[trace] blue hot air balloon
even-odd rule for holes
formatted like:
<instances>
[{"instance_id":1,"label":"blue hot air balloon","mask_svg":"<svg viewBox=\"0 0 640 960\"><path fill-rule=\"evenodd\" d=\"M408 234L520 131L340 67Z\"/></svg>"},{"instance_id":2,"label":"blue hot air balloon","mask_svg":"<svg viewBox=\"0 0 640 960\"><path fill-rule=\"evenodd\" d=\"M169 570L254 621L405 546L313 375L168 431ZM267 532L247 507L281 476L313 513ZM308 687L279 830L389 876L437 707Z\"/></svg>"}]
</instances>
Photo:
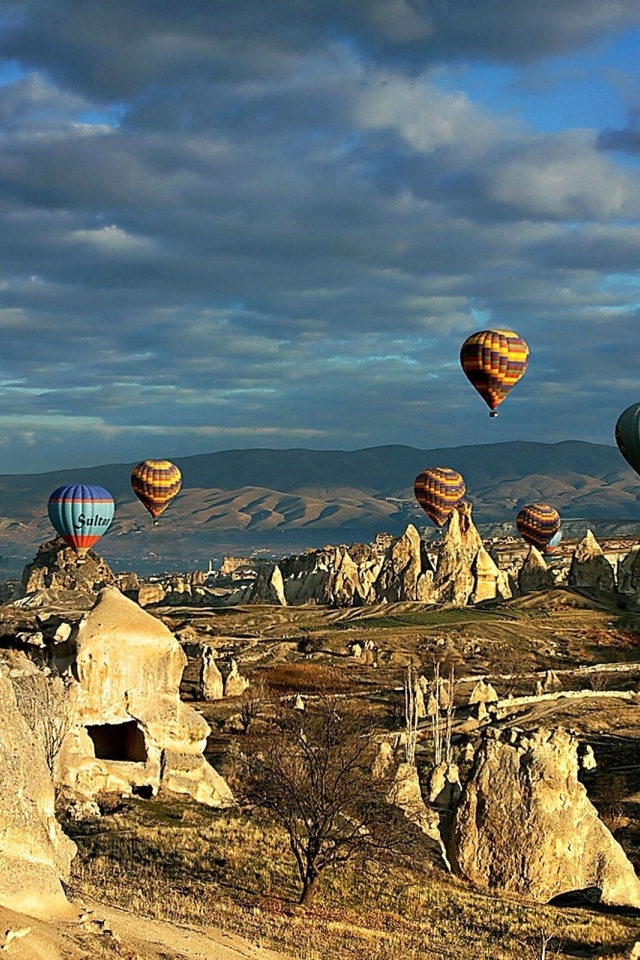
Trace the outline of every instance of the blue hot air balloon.
<instances>
[{"instance_id":1,"label":"blue hot air balloon","mask_svg":"<svg viewBox=\"0 0 640 960\"><path fill-rule=\"evenodd\" d=\"M88 551L108 529L114 516L115 508L113 499L107 490L99 486L78 484L58 487L51 495L48 502L48 513L52 525L66 543L75 550L79 557L84 557Z\"/></svg>"},{"instance_id":2,"label":"blue hot air balloon","mask_svg":"<svg viewBox=\"0 0 640 960\"><path fill-rule=\"evenodd\" d=\"M557 548L562 540L563 536L564 535L561 527L553 536L543 549L543 554L553 553Z\"/></svg>"}]
</instances>

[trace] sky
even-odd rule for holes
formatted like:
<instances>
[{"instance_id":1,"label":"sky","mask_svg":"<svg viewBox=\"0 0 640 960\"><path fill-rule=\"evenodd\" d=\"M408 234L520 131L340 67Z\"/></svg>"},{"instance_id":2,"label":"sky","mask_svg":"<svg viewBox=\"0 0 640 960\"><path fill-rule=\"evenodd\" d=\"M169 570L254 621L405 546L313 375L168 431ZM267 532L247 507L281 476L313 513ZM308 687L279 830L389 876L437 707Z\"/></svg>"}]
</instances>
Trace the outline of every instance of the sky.
<instances>
[{"instance_id":1,"label":"sky","mask_svg":"<svg viewBox=\"0 0 640 960\"><path fill-rule=\"evenodd\" d=\"M616 417L640 395L640 0L154 0L4 0L0 22L0 473L32 472L249 447L349 449L396 443L426 448L519 439L548 442L576 439L612 444ZM459 345L477 329L512 328L529 343L530 367L493 419L459 368Z\"/></svg>"}]
</instances>

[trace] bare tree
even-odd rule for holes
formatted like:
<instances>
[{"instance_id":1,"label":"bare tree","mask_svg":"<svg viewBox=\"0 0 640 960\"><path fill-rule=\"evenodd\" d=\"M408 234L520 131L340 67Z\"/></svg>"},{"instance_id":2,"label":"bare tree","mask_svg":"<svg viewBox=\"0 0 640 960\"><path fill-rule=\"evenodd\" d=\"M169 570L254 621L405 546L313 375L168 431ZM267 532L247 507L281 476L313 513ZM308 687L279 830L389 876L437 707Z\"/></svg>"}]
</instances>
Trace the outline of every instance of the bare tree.
<instances>
[{"instance_id":1,"label":"bare tree","mask_svg":"<svg viewBox=\"0 0 640 960\"><path fill-rule=\"evenodd\" d=\"M48 768L53 777L56 760L65 737L73 723L73 712L68 681L56 674L47 674L43 672L16 679L14 686L18 707L28 725L43 748Z\"/></svg>"},{"instance_id":2,"label":"bare tree","mask_svg":"<svg viewBox=\"0 0 640 960\"><path fill-rule=\"evenodd\" d=\"M386 800L391 781L382 779L374 781L370 773L375 751L372 727L360 717L356 718L338 709L335 699L321 696L319 702L305 712L280 709L277 729L247 762L245 777L245 796L253 804L266 810L286 830L301 884L300 904L308 901L322 872L358 860L373 859L392 849L399 849L406 838L407 820Z\"/></svg>"},{"instance_id":3,"label":"bare tree","mask_svg":"<svg viewBox=\"0 0 640 960\"><path fill-rule=\"evenodd\" d=\"M455 711L455 684L454 667L451 666L448 681L442 677L440 671L440 664L437 660L434 664L434 687L435 711L432 717L432 731L434 747L434 765L438 766L441 762L450 763L452 759L452 728Z\"/></svg>"},{"instance_id":4,"label":"bare tree","mask_svg":"<svg viewBox=\"0 0 640 960\"><path fill-rule=\"evenodd\" d=\"M251 678L249 685L243 692L241 696L240 709L240 723L244 734L248 733L252 723L262 712L266 703L269 699L270 695L270 688L267 682L261 677Z\"/></svg>"},{"instance_id":5,"label":"bare tree","mask_svg":"<svg viewBox=\"0 0 640 960\"><path fill-rule=\"evenodd\" d=\"M406 762L415 766L415 754L417 739L418 719L418 708L416 694L416 686L417 680L415 671L410 664L405 675L404 686L405 710L405 754Z\"/></svg>"},{"instance_id":6,"label":"bare tree","mask_svg":"<svg viewBox=\"0 0 640 960\"><path fill-rule=\"evenodd\" d=\"M560 957L561 946L558 944L552 947L553 936L545 931L541 931L538 937L533 940L528 940L525 944L532 960L548 960L551 956ZM553 953L550 952L553 948Z\"/></svg>"}]
</instances>

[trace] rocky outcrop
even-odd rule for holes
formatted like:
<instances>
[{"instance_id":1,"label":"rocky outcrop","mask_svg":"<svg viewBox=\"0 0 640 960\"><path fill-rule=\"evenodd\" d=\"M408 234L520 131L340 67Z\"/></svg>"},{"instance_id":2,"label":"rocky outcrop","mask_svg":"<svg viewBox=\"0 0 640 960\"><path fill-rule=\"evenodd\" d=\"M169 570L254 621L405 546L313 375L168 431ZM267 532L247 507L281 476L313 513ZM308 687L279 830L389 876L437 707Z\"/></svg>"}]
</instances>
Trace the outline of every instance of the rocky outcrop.
<instances>
[{"instance_id":1,"label":"rocky outcrop","mask_svg":"<svg viewBox=\"0 0 640 960\"><path fill-rule=\"evenodd\" d=\"M498 598L507 599L511 597L512 593L506 573L502 572L494 560L484 547L481 547L476 555L472 568L475 581L471 602L475 604L484 601Z\"/></svg>"},{"instance_id":2,"label":"rocky outcrop","mask_svg":"<svg viewBox=\"0 0 640 960\"><path fill-rule=\"evenodd\" d=\"M521 593L525 593L542 590L550 589L554 584L554 580L541 553L535 546L531 545L518 575L518 587Z\"/></svg>"},{"instance_id":3,"label":"rocky outcrop","mask_svg":"<svg viewBox=\"0 0 640 960\"><path fill-rule=\"evenodd\" d=\"M258 573L246 602L253 604L264 603L285 606L287 605L282 574L278 564L264 564L259 567Z\"/></svg>"},{"instance_id":4,"label":"rocky outcrop","mask_svg":"<svg viewBox=\"0 0 640 960\"><path fill-rule=\"evenodd\" d=\"M574 551L568 576L568 586L584 587L612 592L615 590L615 576L613 568L590 529Z\"/></svg>"},{"instance_id":5,"label":"rocky outcrop","mask_svg":"<svg viewBox=\"0 0 640 960\"><path fill-rule=\"evenodd\" d=\"M230 671L224 683L224 697L234 697L241 696L250 685L248 680L240 674L237 662L231 658Z\"/></svg>"},{"instance_id":6,"label":"rocky outcrop","mask_svg":"<svg viewBox=\"0 0 640 960\"><path fill-rule=\"evenodd\" d=\"M13 910L39 917L48 917L70 911L60 882L68 878L71 860L75 854L75 845L61 831L54 814L54 790L42 747L36 740L19 711L7 668L0 666L0 904Z\"/></svg>"},{"instance_id":7,"label":"rocky outcrop","mask_svg":"<svg viewBox=\"0 0 640 960\"><path fill-rule=\"evenodd\" d=\"M377 578L373 586L371 600L379 602L394 602L410 600L419 600L425 602L434 602L434 571L418 532L414 525L409 525L402 536L393 542L387 551Z\"/></svg>"},{"instance_id":8,"label":"rocky outcrop","mask_svg":"<svg viewBox=\"0 0 640 960\"><path fill-rule=\"evenodd\" d=\"M201 658L202 657L200 677L200 693L201 699L208 701L214 701L222 698L224 694L224 682L215 660L216 653L214 648L206 644L202 646Z\"/></svg>"},{"instance_id":9,"label":"rocky outcrop","mask_svg":"<svg viewBox=\"0 0 640 960\"><path fill-rule=\"evenodd\" d=\"M597 888L605 904L640 907L640 882L622 849L602 822L578 779L579 755L577 739L565 730L539 730L530 734L508 729L502 732L488 731L477 752L473 767L457 807L449 848L452 865L455 871L481 889L505 892L544 903L562 894Z\"/></svg>"},{"instance_id":10,"label":"rocky outcrop","mask_svg":"<svg viewBox=\"0 0 640 960\"><path fill-rule=\"evenodd\" d=\"M100 792L132 793L156 793L160 787L190 795L212 806L225 806L233 801L227 784L204 759L203 753L210 730L205 720L179 700L179 685L187 659L179 644L167 627L111 586L102 590L93 609L75 626L68 643L73 653L72 669L76 679L71 687L74 725L66 737L56 767L56 776L64 792L90 800ZM59 654L52 649L54 660Z\"/></svg>"},{"instance_id":11,"label":"rocky outcrop","mask_svg":"<svg viewBox=\"0 0 640 960\"><path fill-rule=\"evenodd\" d=\"M473 569L478 553L483 547L482 540L472 521L472 505L464 501L452 512L439 553L435 572L434 591L437 602L463 606L469 602L475 588L475 577Z\"/></svg>"},{"instance_id":12,"label":"rocky outcrop","mask_svg":"<svg viewBox=\"0 0 640 960\"><path fill-rule=\"evenodd\" d=\"M29 594L53 588L90 593L96 592L105 586L115 584L115 578L107 563L94 550L89 550L83 562L79 562L79 558L73 549L67 546L62 538L58 537L41 545L33 561L25 567L22 578L22 584L25 594Z\"/></svg>"},{"instance_id":13,"label":"rocky outcrop","mask_svg":"<svg viewBox=\"0 0 640 960\"><path fill-rule=\"evenodd\" d=\"M631 599L636 605L640 606L640 545L635 545L629 552L619 563L617 573L618 577L617 590L618 593Z\"/></svg>"}]
</instances>

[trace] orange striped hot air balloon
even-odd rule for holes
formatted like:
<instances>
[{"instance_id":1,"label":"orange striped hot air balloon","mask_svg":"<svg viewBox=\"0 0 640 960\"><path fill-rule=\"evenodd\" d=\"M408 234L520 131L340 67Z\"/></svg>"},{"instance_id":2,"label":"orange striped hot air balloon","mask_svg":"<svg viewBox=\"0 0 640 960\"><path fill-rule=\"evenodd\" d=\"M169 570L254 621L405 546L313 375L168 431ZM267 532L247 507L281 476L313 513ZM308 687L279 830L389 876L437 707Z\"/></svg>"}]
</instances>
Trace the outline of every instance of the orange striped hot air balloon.
<instances>
[{"instance_id":1,"label":"orange striped hot air balloon","mask_svg":"<svg viewBox=\"0 0 640 960\"><path fill-rule=\"evenodd\" d=\"M137 497L152 516L155 524L159 517L179 491L182 483L181 473L176 465L167 460L153 460L149 459L138 463L134 468L131 475L131 482L132 488Z\"/></svg>"},{"instance_id":2,"label":"orange striped hot air balloon","mask_svg":"<svg viewBox=\"0 0 640 960\"><path fill-rule=\"evenodd\" d=\"M425 512L438 527L442 527L454 509L462 500L466 491L465 481L460 474L450 468L437 467L427 469L418 476L414 483L414 491L417 501Z\"/></svg>"},{"instance_id":3,"label":"orange striped hot air balloon","mask_svg":"<svg viewBox=\"0 0 640 960\"><path fill-rule=\"evenodd\" d=\"M460 359L463 371L471 383L489 406L491 417L497 417L497 408L504 400L509 392L525 373L528 364L529 350L525 341L514 332L507 330L482 330L467 338L461 348Z\"/></svg>"},{"instance_id":4,"label":"orange striped hot air balloon","mask_svg":"<svg viewBox=\"0 0 640 960\"><path fill-rule=\"evenodd\" d=\"M549 544L560 529L561 519L558 511L547 503L535 502L522 508L516 518L516 525L519 533L526 542L541 550Z\"/></svg>"}]
</instances>

